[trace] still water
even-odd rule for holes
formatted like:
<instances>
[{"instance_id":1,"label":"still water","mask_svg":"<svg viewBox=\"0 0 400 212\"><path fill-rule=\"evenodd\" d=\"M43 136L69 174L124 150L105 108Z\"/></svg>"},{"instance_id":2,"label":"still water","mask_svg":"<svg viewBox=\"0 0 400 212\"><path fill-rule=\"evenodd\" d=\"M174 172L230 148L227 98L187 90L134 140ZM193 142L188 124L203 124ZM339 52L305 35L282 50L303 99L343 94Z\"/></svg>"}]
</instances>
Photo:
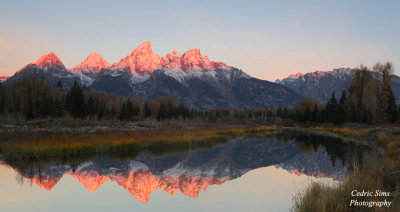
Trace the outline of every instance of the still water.
<instances>
[{"instance_id":1,"label":"still water","mask_svg":"<svg viewBox=\"0 0 400 212\"><path fill-rule=\"evenodd\" d=\"M291 208L293 195L305 189L310 182L320 182L336 186L354 163L362 164L369 150L365 148L341 142L340 140L318 136L278 136L271 138L241 138L231 139L227 142L207 149L197 149L182 153L153 154L148 152L141 153L133 158L123 158L102 156L70 161L52 161L0 162L0 211L164 211L287 211Z\"/></svg>"}]
</instances>

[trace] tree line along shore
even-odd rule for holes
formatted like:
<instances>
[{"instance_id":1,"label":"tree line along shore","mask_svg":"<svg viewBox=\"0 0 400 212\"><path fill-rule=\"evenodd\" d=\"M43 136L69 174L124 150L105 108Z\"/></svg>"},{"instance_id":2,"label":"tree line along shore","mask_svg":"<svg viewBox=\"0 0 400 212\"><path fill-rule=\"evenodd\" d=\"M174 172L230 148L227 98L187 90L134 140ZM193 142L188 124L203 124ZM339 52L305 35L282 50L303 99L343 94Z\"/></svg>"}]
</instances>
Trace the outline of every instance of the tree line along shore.
<instances>
[{"instance_id":1,"label":"tree line along shore","mask_svg":"<svg viewBox=\"0 0 400 212\"><path fill-rule=\"evenodd\" d=\"M106 122L116 120L124 122L131 122L147 120L163 121L168 120L183 120L209 122L224 121L239 122L243 121L267 124L321 124L330 123L336 125L341 125L347 123L357 123L376 124L395 123L399 122L400 108L396 103L391 86L390 77L393 73L393 66L389 63L378 63L372 69L362 65L359 70L355 72L348 89L343 89L340 99L336 99L336 94L333 92L329 101L325 103L320 103L308 98L302 100L293 108L282 107L278 108L246 109L236 109L222 108L210 110L200 110L185 106L182 102L169 98L158 98L153 100L139 99L134 99L117 95L94 91L84 86L80 86L77 82L68 90L59 82L57 87L52 87L42 79L23 79L15 83L6 85L0 84L0 123L4 124L11 123L15 120L23 120L30 121L34 120L69 119L88 120Z\"/></svg>"}]
</instances>

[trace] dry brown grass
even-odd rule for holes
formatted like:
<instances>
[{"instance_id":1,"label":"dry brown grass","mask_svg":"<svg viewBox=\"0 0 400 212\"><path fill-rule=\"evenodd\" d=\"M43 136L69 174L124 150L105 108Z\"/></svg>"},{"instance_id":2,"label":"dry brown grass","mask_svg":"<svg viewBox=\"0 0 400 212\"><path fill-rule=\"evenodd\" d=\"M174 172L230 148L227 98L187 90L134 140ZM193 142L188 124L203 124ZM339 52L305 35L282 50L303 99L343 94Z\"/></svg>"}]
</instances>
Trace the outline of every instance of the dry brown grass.
<instances>
[{"instance_id":1,"label":"dry brown grass","mask_svg":"<svg viewBox=\"0 0 400 212\"><path fill-rule=\"evenodd\" d=\"M376 190L388 191L384 185L382 173L376 172L365 173L360 171L354 171L343 180L345 181L337 186L326 185L319 183L312 183L303 193L299 193L294 199L294 204L291 211L311 212L309 211L332 211L336 212L355 211L397 211L399 207L398 205L398 201L394 201L390 207L372 207L350 206L351 200L357 200L358 202L367 201L372 201L376 202L386 200L390 202L392 197L384 197L370 196L356 197L351 195L352 191L356 190L359 191L372 191L374 194Z\"/></svg>"},{"instance_id":2,"label":"dry brown grass","mask_svg":"<svg viewBox=\"0 0 400 212\"><path fill-rule=\"evenodd\" d=\"M108 147L125 145L144 142L171 142L182 141L203 140L230 135L240 135L246 133L252 133L276 130L276 126L262 126L264 127L230 128L210 128L188 127L177 129L154 129L131 131L107 132L84 133L82 134L60 133L25 135L24 134L12 135L10 139L6 142L0 142L0 149L24 152L44 152L56 149L70 149L97 148L103 146L108 146Z\"/></svg>"},{"instance_id":3,"label":"dry brown grass","mask_svg":"<svg viewBox=\"0 0 400 212\"><path fill-rule=\"evenodd\" d=\"M400 161L400 138L399 136L389 137L383 134L382 136L381 133L378 137L378 142L382 143L385 147L389 157L393 160L396 161Z\"/></svg>"},{"instance_id":4,"label":"dry brown grass","mask_svg":"<svg viewBox=\"0 0 400 212\"><path fill-rule=\"evenodd\" d=\"M90 134L82 134L72 135L67 133L65 134L54 134L36 137L35 136L29 137L19 137L23 140L15 140L11 142L2 143L0 146L5 147L9 147L25 149L37 148L66 147L88 146L105 144L112 145L118 145L124 143L131 143L149 141L169 141L199 139L212 137L217 135L217 130L213 129L193 129L171 130L159 130L154 129L150 130L146 130L129 132L100 133Z\"/></svg>"},{"instance_id":5,"label":"dry brown grass","mask_svg":"<svg viewBox=\"0 0 400 212\"><path fill-rule=\"evenodd\" d=\"M312 127L309 129L313 130L318 131L325 131L337 133L341 135L348 136L356 137L360 137L368 135L368 134L379 130L382 128L361 128L343 127L327 127L320 126L316 127Z\"/></svg>"},{"instance_id":6,"label":"dry brown grass","mask_svg":"<svg viewBox=\"0 0 400 212\"><path fill-rule=\"evenodd\" d=\"M400 141L400 134L392 135L391 132L400 132L397 127L373 128L354 129L346 128L337 128L315 127L315 130L335 132L347 136L353 136L364 137L376 131L377 135L377 146L375 148L382 144L386 151L388 158L384 160L376 167L366 173L358 170L352 172L345 178L343 183L336 187L331 187L326 185L315 183L309 186L307 190L297 195L294 199L294 204L291 211L399 211L400 207L399 192L395 189L399 187ZM356 199L359 201L384 201L382 200L392 201L392 205L388 208L384 207L381 208L377 207L349 207L351 199ZM392 192L390 197L352 197L350 193L354 190L362 191L362 190L375 192L377 190L388 191Z\"/></svg>"},{"instance_id":7,"label":"dry brown grass","mask_svg":"<svg viewBox=\"0 0 400 212\"><path fill-rule=\"evenodd\" d=\"M235 135L239 135L251 133L261 133L271 131L276 131L278 128L274 125L270 126L265 126L253 127L239 128L235 128L223 130L219 130L218 133L218 134Z\"/></svg>"}]
</instances>

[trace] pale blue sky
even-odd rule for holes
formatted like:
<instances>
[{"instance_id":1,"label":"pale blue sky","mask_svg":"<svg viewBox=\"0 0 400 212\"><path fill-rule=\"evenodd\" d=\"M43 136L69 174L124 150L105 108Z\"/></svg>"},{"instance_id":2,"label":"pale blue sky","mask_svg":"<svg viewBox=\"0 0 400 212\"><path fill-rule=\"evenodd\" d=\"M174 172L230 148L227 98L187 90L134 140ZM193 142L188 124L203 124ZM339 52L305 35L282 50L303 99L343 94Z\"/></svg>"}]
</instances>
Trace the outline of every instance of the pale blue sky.
<instances>
[{"instance_id":1,"label":"pale blue sky","mask_svg":"<svg viewBox=\"0 0 400 212\"><path fill-rule=\"evenodd\" d=\"M398 71L400 64L400 1L370 1L366 0L354 1L216 1L93 1L86 0L57 2L53 1L37 1L0 0L0 75L10 75L26 64L53 50L67 67L75 66L93 51L99 52L108 62L113 63L129 54L136 46L145 41L151 41L154 52L163 55L175 49L182 53L192 48L200 48L203 55L208 55L210 59L223 62L241 69L253 76L263 79L274 80L296 72L304 73L319 70L328 70L340 67L354 67L360 64L371 65L379 61L392 61Z\"/></svg>"}]
</instances>

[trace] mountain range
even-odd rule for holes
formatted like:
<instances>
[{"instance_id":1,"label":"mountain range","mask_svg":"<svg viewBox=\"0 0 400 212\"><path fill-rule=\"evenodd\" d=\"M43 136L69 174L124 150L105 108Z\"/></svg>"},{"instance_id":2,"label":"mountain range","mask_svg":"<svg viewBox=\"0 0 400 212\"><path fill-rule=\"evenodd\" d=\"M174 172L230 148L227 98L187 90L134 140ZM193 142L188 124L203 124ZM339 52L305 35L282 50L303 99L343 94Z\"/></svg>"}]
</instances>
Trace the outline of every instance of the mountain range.
<instances>
[{"instance_id":1,"label":"mountain range","mask_svg":"<svg viewBox=\"0 0 400 212\"><path fill-rule=\"evenodd\" d=\"M359 69L343 68L338 68L331 71L317 71L304 74L299 73L291 75L288 77L281 80L276 80L275 83L283 85L288 87L295 91L300 95L306 97L311 98L321 103L326 103L330 98L333 90L334 92L335 90L336 98L340 98L340 96L343 90L347 90L352 80L352 75ZM394 93L396 100L397 104L400 104L400 77L392 74L392 89Z\"/></svg>"},{"instance_id":2,"label":"mountain range","mask_svg":"<svg viewBox=\"0 0 400 212\"><path fill-rule=\"evenodd\" d=\"M175 50L161 57L153 52L150 42L146 41L140 45L124 58L115 63L111 64L104 60L99 53L91 53L84 61L72 68L66 68L56 54L52 52L25 66L4 83L12 83L25 78L45 79L50 85L56 86L59 80L67 90L73 85L74 81L93 89L99 91L133 97L143 97L150 100L160 97L171 97L179 100L189 107L200 109L229 108L293 107L303 97L287 87L271 82L254 78L239 69L229 66L224 63L211 61L207 56L203 56L198 48L192 49L181 54Z\"/></svg>"},{"instance_id":3,"label":"mountain range","mask_svg":"<svg viewBox=\"0 0 400 212\"><path fill-rule=\"evenodd\" d=\"M99 53L93 52L79 64L71 68L66 68L54 52L43 56L19 70L10 78L0 76L0 82L13 83L25 77L29 78L44 79L51 85L56 86L60 80L65 89L69 89L75 81L97 91L116 94L138 98L142 97L151 100L160 97L170 97L179 100L189 107L199 109L232 108L241 109L250 108L261 108L294 107L297 102L305 97L311 98L321 103L326 103L334 90L338 99L343 91L347 89L350 84L353 75L358 69L340 68L329 71L317 71L304 74L298 73L274 82L257 79L250 76L241 70L221 62L215 62L202 55L199 49L191 49L182 54L175 50L161 57L153 52L150 42L146 41L140 45L122 59L112 64L106 61ZM400 104L400 77L392 75L392 87L398 104Z\"/></svg>"}]
</instances>

